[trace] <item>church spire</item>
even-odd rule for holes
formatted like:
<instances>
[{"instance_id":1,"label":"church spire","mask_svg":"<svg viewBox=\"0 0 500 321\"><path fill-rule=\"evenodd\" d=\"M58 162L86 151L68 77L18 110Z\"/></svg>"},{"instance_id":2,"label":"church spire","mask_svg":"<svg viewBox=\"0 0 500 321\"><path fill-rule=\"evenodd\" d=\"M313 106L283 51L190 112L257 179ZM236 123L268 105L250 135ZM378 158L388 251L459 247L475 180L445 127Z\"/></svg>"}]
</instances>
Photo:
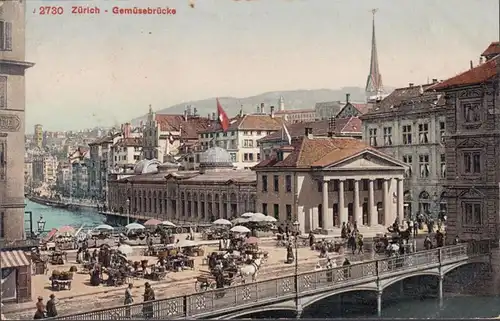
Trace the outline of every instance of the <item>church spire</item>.
<instances>
[{"instance_id":1,"label":"church spire","mask_svg":"<svg viewBox=\"0 0 500 321\"><path fill-rule=\"evenodd\" d=\"M371 11L373 16L372 25L372 37L371 52L370 67L369 74L367 79L365 91L368 99L373 96L380 96L383 91L382 77L380 73L378 61L377 49L376 45L375 24L375 15L378 9L374 9Z\"/></svg>"}]
</instances>

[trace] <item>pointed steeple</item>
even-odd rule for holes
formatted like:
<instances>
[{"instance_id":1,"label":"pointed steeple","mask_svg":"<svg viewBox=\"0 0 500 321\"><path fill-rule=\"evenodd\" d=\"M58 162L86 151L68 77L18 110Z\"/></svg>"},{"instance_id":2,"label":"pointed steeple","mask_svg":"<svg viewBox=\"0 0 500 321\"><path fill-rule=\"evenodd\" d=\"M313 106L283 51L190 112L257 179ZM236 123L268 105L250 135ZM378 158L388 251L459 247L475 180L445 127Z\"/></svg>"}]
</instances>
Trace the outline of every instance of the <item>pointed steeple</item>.
<instances>
[{"instance_id":1,"label":"pointed steeple","mask_svg":"<svg viewBox=\"0 0 500 321\"><path fill-rule=\"evenodd\" d=\"M373 16L372 25L372 39L371 52L370 67L369 74L367 79L365 91L368 98L374 96L378 96L383 93L383 88L382 77L380 73L378 61L377 49L376 45L375 22L375 15L378 9L374 9L371 11Z\"/></svg>"}]
</instances>

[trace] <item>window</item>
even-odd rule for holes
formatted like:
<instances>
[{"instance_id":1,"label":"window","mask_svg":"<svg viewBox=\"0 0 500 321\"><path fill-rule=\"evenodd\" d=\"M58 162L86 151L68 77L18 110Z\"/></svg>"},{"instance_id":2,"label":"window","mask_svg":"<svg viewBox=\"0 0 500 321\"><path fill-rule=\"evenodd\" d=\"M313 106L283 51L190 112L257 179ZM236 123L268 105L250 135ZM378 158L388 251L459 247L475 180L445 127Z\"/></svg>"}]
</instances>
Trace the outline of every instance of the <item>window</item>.
<instances>
[{"instance_id":1,"label":"window","mask_svg":"<svg viewBox=\"0 0 500 321\"><path fill-rule=\"evenodd\" d=\"M478 122L480 122L480 116L479 109L480 105L477 101L473 103L464 103L462 104L463 114L464 121L467 123Z\"/></svg>"},{"instance_id":2,"label":"window","mask_svg":"<svg viewBox=\"0 0 500 321\"><path fill-rule=\"evenodd\" d=\"M12 49L12 22L0 21L0 51L11 51Z\"/></svg>"},{"instance_id":3,"label":"window","mask_svg":"<svg viewBox=\"0 0 500 321\"><path fill-rule=\"evenodd\" d=\"M464 152L464 172L468 174L479 174L481 171L481 152L477 151L467 151L469 152Z\"/></svg>"},{"instance_id":4,"label":"window","mask_svg":"<svg viewBox=\"0 0 500 321\"><path fill-rule=\"evenodd\" d=\"M409 166L409 167L405 173L405 177L408 178L412 176L413 161L412 156L413 155L404 155L403 158L403 162Z\"/></svg>"},{"instance_id":5,"label":"window","mask_svg":"<svg viewBox=\"0 0 500 321\"><path fill-rule=\"evenodd\" d=\"M481 225L482 223L481 203L472 203L466 202L464 203L463 204L463 215L462 219L464 225Z\"/></svg>"},{"instance_id":6,"label":"window","mask_svg":"<svg viewBox=\"0 0 500 321\"><path fill-rule=\"evenodd\" d=\"M412 126L410 125L404 125L403 127L402 125L403 144L408 145L412 144Z\"/></svg>"},{"instance_id":7,"label":"window","mask_svg":"<svg viewBox=\"0 0 500 321\"><path fill-rule=\"evenodd\" d=\"M230 153L231 162L234 162L232 163L236 162L236 153Z\"/></svg>"},{"instance_id":8,"label":"window","mask_svg":"<svg viewBox=\"0 0 500 321\"><path fill-rule=\"evenodd\" d=\"M274 204L274 218L278 220L279 220L279 204Z\"/></svg>"},{"instance_id":9,"label":"window","mask_svg":"<svg viewBox=\"0 0 500 321\"><path fill-rule=\"evenodd\" d=\"M266 215L268 214L268 204L266 203L262 203L262 213Z\"/></svg>"},{"instance_id":10,"label":"window","mask_svg":"<svg viewBox=\"0 0 500 321\"><path fill-rule=\"evenodd\" d=\"M370 145L376 147L377 145L377 129L375 128L371 128L373 129L369 129L369 141Z\"/></svg>"},{"instance_id":11,"label":"window","mask_svg":"<svg viewBox=\"0 0 500 321\"><path fill-rule=\"evenodd\" d=\"M446 129L445 124L445 123L446 122L443 121L439 122L439 131L440 143L444 143L445 127Z\"/></svg>"},{"instance_id":12,"label":"window","mask_svg":"<svg viewBox=\"0 0 500 321\"><path fill-rule=\"evenodd\" d=\"M260 161L261 160L260 153L257 153L257 161Z\"/></svg>"},{"instance_id":13,"label":"window","mask_svg":"<svg viewBox=\"0 0 500 321\"><path fill-rule=\"evenodd\" d=\"M384 140L384 144L385 146L389 146L392 145L392 127L385 127L383 128Z\"/></svg>"},{"instance_id":14,"label":"window","mask_svg":"<svg viewBox=\"0 0 500 321\"><path fill-rule=\"evenodd\" d=\"M446 176L446 154L441 154L440 157L440 172L441 178L445 178Z\"/></svg>"},{"instance_id":15,"label":"window","mask_svg":"<svg viewBox=\"0 0 500 321\"><path fill-rule=\"evenodd\" d=\"M288 204L286 206L286 220L290 222L292 221L292 206Z\"/></svg>"},{"instance_id":16,"label":"window","mask_svg":"<svg viewBox=\"0 0 500 321\"><path fill-rule=\"evenodd\" d=\"M419 170L420 178L428 178L430 174L429 155L419 155Z\"/></svg>"},{"instance_id":17,"label":"window","mask_svg":"<svg viewBox=\"0 0 500 321\"><path fill-rule=\"evenodd\" d=\"M262 192L267 192L268 190L268 186L267 175L263 175L262 178Z\"/></svg>"},{"instance_id":18,"label":"window","mask_svg":"<svg viewBox=\"0 0 500 321\"><path fill-rule=\"evenodd\" d=\"M0 212L0 239L5 237L4 216L4 212Z\"/></svg>"},{"instance_id":19,"label":"window","mask_svg":"<svg viewBox=\"0 0 500 321\"><path fill-rule=\"evenodd\" d=\"M7 108L7 77L5 76L0 76L0 109L4 109Z\"/></svg>"},{"instance_id":20,"label":"window","mask_svg":"<svg viewBox=\"0 0 500 321\"><path fill-rule=\"evenodd\" d=\"M292 179L291 175L286 175L285 178L285 182L286 192L288 193L292 192Z\"/></svg>"},{"instance_id":21,"label":"window","mask_svg":"<svg viewBox=\"0 0 500 321\"><path fill-rule=\"evenodd\" d=\"M279 192L279 177L278 175L274 175L273 178L274 192Z\"/></svg>"},{"instance_id":22,"label":"window","mask_svg":"<svg viewBox=\"0 0 500 321\"><path fill-rule=\"evenodd\" d=\"M6 178L6 167L7 155L6 156L7 149L7 145L6 147L7 142L4 140L0 140L0 180L5 180Z\"/></svg>"},{"instance_id":23,"label":"window","mask_svg":"<svg viewBox=\"0 0 500 321\"><path fill-rule=\"evenodd\" d=\"M421 144L428 143L429 141L429 128L428 123L421 123L423 124L419 124L418 129L419 127L419 143Z\"/></svg>"}]
</instances>

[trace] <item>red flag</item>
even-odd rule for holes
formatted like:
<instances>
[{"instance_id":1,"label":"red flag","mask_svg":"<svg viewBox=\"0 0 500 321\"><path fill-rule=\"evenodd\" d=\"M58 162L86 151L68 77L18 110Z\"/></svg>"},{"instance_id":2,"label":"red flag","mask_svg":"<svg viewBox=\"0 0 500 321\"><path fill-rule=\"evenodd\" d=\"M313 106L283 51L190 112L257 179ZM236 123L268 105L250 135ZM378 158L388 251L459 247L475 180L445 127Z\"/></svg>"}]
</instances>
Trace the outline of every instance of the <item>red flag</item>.
<instances>
[{"instance_id":1,"label":"red flag","mask_svg":"<svg viewBox=\"0 0 500 321\"><path fill-rule=\"evenodd\" d=\"M220 103L218 98L216 99L217 103L218 119L221 126L224 132L227 132L228 129L230 124L229 123L229 119L226 113L222 107Z\"/></svg>"}]
</instances>

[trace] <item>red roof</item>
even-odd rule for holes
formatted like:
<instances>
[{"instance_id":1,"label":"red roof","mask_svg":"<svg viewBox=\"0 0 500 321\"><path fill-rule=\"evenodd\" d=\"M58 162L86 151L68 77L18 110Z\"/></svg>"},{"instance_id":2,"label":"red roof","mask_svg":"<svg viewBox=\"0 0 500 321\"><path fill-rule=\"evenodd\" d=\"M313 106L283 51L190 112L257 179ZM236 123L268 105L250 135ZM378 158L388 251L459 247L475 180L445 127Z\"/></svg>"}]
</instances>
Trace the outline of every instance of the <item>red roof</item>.
<instances>
[{"instance_id":1,"label":"red roof","mask_svg":"<svg viewBox=\"0 0 500 321\"><path fill-rule=\"evenodd\" d=\"M498 66L497 60L500 58L496 57L488 61L464 72L446 80L435 85L430 86L427 90L436 90L438 91L454 87L470 86L471 85L480 84L489 80L490 80L498 75L497 64Z\"/></svg>"},{"instance_id":2,"label":"red roof","mask_svg":"<svg viewBox=\"0 0 500 321\"><path fill-rule=\"evenodd\" d=\"M192 117L188 116L187 121L184 115L161 114L157 114L155 118L159 125L160 131L165 132L176 132L181 131L181 137L184 139L197 139L198 135L198 132L205 130L209 127L212 121L207 118L199 117Z\"/></svg>"},{"instance_id":3,"label":"red roof","mask_svg":"<svg viewBox=\"0 0 500 321\"><path fill-rule=\"evenodd\" d=\"M482 54L481 56L488 57L486 56L496 55L500 54L500 42L492 42L488 47Z\"/></svg>"}]
</instances>

